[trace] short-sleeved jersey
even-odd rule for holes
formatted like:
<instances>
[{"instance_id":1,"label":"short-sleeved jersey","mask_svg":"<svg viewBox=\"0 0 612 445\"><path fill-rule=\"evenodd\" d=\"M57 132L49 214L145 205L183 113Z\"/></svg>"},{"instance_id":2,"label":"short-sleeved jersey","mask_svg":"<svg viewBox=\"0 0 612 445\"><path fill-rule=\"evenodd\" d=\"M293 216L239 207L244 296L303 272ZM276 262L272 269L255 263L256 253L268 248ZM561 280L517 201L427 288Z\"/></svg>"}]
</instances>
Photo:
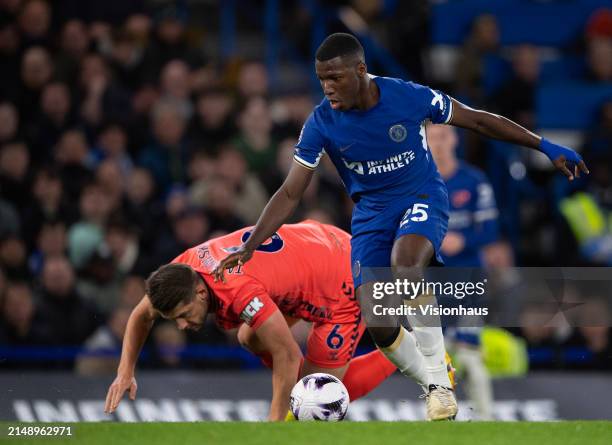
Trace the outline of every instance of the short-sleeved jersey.
<instances>
[{"instance_id":1,"label":"short-sleeved jersey","mask_svg":"<svg viewBox=\"0 0 612 445\"><path fill-rule=\"evenodd\" d=\"M450 212L448 230L461 233L465 240L465 248L454 256L443 256L445 264L452 267L477 267L481 266L480 252L482 247L498 239L498 212L493 190L486 177L481 171L461 161L457 170L446 182L449 195Z\"/></svg>"},{"instance_id":2,"label":"short-sleeved jersey","mask_svg":"<svg viewBox=\"0 0 612 445\"><path fill-rule=\"evenodd\" d=\"M315 108L305 123L296 146L294 159L305 167L316 168L323 154L327 154L336 167L351 198L355 201L374 198L377 202L388 202L398 197L416 193L426 182L440 177L427 145L425 123L429 121L436 123L448 123L452 117L452 102L449 96L421 85L393 78L370 76L380 90L379 102L373 107L365 111L353 110L346 111L332 110L327 97Z\"/></svg>"},{"instance_id":3,"label":"short-sleeved jersey","mask_svg":"<svg viewBox=\"0 0 612 445\"><path fill-rule=\"evenodd\" d=\"M189 249L177 257L173 262L188 264L201 275L211 292L218 325L226 329L235 328L243 322L256 329L278 308L285 315L315 322L351 323L359 319L360 311L355 299L350 268L350 235L336 227L309 220L298 224L284 225L255 251L250 261L243 265L225 271L226 282L219 281L215 282L211 274L218 262L247 240L253 228L246 228L209 241Z\"/></svg>"}]
</instances>

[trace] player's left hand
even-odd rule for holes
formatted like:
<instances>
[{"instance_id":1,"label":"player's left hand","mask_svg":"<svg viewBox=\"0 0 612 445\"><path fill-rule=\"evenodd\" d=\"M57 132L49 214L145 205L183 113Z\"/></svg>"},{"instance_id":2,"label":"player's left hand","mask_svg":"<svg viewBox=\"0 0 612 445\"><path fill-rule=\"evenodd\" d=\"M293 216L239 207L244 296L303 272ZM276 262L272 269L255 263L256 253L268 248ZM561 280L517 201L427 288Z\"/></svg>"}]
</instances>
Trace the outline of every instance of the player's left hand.
<instances>
[{"instance_id":1,"label":"player's left hand","mask_svg":"<svg viewBox=\"0 0 612 445\"><path fill-rule=\"evenodd\" d=\"M216 281L220 280L225 282L224 271L226 269L234 267L238 265L242 265L251 259L253 252L243 246L241 246L234 252L225 257L223 260L221 260L213 272L214 280Z\"/></svg>"},{"instance_id":2,"label":"player's left hand","mask_svg":"<svg viewBox=\"0 0 612 445\"><path fill-rule=\"evenodd\" d=\"M589 175L589 171L581 156L576 152L570 148L556 144L544 138L542 138L540 145L540 150L549 157L555 167L568 177L570 181L580 177L580 172L582 172Z\"/></svg>"}]
</instances>

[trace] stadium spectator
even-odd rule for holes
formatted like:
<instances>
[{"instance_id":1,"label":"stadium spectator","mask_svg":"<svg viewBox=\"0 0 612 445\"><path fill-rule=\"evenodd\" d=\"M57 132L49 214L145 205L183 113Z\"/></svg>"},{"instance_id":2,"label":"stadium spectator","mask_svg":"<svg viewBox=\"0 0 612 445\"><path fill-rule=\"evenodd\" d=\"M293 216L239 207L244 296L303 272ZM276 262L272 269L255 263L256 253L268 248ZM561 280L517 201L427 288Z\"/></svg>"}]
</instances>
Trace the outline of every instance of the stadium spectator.
<instances>
[{"instance_id":1,"label":"stadium spectator","mask_svg":"<svg viewBox=\"0 0 612 445\"><path fill-rule=\"evenodd\" d=\"M455 68L455 86L454 90L457 95L471 105L478 105L482 103L484 98L482 87L482 82L484 66L484 58L490 55L494 55L498 52L500 33L495 16L488 14L482 14L473 20L471 31L465 42Z\"/></svg>"},{"instance_id":2,"label":"stadium spectator","mask_svg":"<svg viewBox=\"0 0 612 445\"><path fill-rule=\"evenodd\" d=\"M565 368L607 370L612 370L612 330L610 326L612 316L609 306L604 298L589 296L584 303L576 308L577 313L574 322L576 326L572 335L562 344L567 350L575 350L578 357L568 357Z\"/></svg>"},{"instance_id":3,"label":"stadium spectator","mask_svg":"<svg viewBox=\"0 0 612 445\"><path fill-rule=\"evenodd\" d=\"M201 209L187 204L187 206L177 210L175 214L169 215L171 227L170 232L164 236L160 237L155 250L154 256L156 264L159 264L170 261L190 246L196 245L205 241L208 237L210 231L211 223L206 213Z\"/></svg>"},{"instance_id":4,"label":"stadium spectator","mask_svg":"<svg viewBox=\"0 0 612 445\"><path fill-rule=\"evenodd\" d=\"M38 170L34 177L31 192L32 199L29 201L24 213L22 224L21 232L29 246L34 245L42 223L48 220L60 220L69 225L78 219L78 212L77 208L66 201L63 192L63 185L60 177L57 171L51 167L46 167Z\"/></svg>"},{"instance_id":5,"label":"stadium spectator","mask_svg":"<svg viewBox=\"0 0 612 445\"><path fill-rule=\"evenodd\" d=\"M125 277L131 274L140 275L145 275L154 269L156 265L151 263L141 249L137 230L138 229L123 219L118 217L107 225L105 236L105 242L110 251L111 256L114 262L117 274L122 282Z\"/></svg>"},{"instance_id":6,"label":"stadium spectator","mask_svg":"<svg viewBox=\"0 0 612 445\"><path fill-rule=\"evenodd\" d=\"M587 132L583 149L586 155L596 155L606 153L612 146L612 100L607 100L602 105L599 110L597 122L591 130Z\"/></svg>"},{"instance_id":7,"label":"stadium spectator","mask_svg":"<svg viewBox=\"0 0 612 445\"><path fill-rule=\"evenodd\" d=\"M107 50L110 63L115 75L115 79L122 87L133 91L139 87L144 76L143 51L137 33L141 32L147 33L140 28L137 20L131 22L129 18L124 29L114 32L112 39L107 45ZM133 31L129 30L128 25L137 28Z\"/></svg>"},{"instance_id":8,"label":"stadium spectator","mask_svg":"<svg viewBox=\"0 0 612 445\"><path fill-rule=\"evenodd\" d=\"M175 324L168 322L164 322L157 325L154 329L152 333L154 352L154 357L153 362L155 367L166 369L179 367L182 363L181 354L187 344L185 332L178 330Z\"/></svg>"},{"instance_id":9,"label":"stadium spectator","mask_svg":"<svg viewBox=\"0 0 612 445\"><path fill-rule=\"evenodd\" d=\"M167 5L160 10L156 15L154 19L155 26L154 30L153 37L144 55L145 72L150 76L148 80L151 82L155 82L164 66L172 60L177 59L185 61L192 67L200 67L206 64L206 59L202 52L193 47L187 38L186 31L186 25L188 17L188 12L185 7L174 5Z\"/></svg>"},{"instance_id":10,"label":"stadium spectator","mask_svg":"<svg viewBox=\"0 0 612 445\"><path fill-rule=\"evenodd\" d=\"M126 195L126 206L125 213L127 218L134 223L135 226L139 228L141 241L146 250L152 248L159 235L160 227L163 231L164 210L163 206L159 201L155 199L155 186L152 175L149 170L143 168L135 167L127 180Z\"/></svg>"},{"instance_id":11,"label":"stadium spectator","mask_svg":"<svg viewBox=\"0 0 612 445\"><path fill-rule=\"evenodd\" d=\"M592 155L590 182L587 190L577 192L560 201L559 210L565 221L564 230L559 232L559 238L558 242L563 252L575 252L574 257L584 265L599 266L612 266L612 227L608 222L612 216L612 157L608 151L597 152Z\"/></svg>"},{"instance_id":12,"label":"stadium spectator","mask_svg":"<svg viewBox=\"0 0 612 445\"><path fill-rule=\"evenodd\" d=\"M232 142L243 155L247 162L249 169L263 178L267 172L271 169L276 157L277 145L272 134L273 123L271 118L269 106L268 102L262 97L254 97L247 100L241 110L238 116L238 127L240 131L239 136Z\"/></svg>"},{"instance_id":13,"label":"stadium spectator","mask_svg":"<svg viewBox=\"0 0 612 445\"><path fill-rule=\"evenodd\" d=\"M125 190L126 184L126 179L123 174L119 162L113 159L106 159L100 163L96 171L96 181L101 187L111 202L112 212L122 212L124 205Z\"/></svg>"},{"instance_id":14,"label":"stadium spectator","mask_svg":"<svg viewBox=\"0 0 612 445\"><path fill-rule=\"evenodd\" d=\"M207 204L207 211L210 221L211 230L235 230L245 225L244 221L235 213L236 191L228 180L216 176L207 187L206 192L205 200Z\"/></svg>"},{"instance_id":15,"label":"stadium spectator","mask_svg":"<svg viewBox=\"0 0 612 445\"><path fill-rule=\"evenodd\" d=\"M129 94L114 81L107 62L101 54L91 53L83 58L81 63L79 81L81 101L80 114L85 124L92 128L96 128L102 124L105 116L110 116L121 122L128 122L130 115L130 101Z\"/></svg>"},{"instance_id":16,"label":"stadium spectator","mask_svg":"<svg viewBox=\"0 0 612 445\"><path fill-rule=\"evenodd\" d=\"M197 99L195 111L189 129L189 136L194 146L202 149L208 153L215 154L218 150L219 145L230 139L235 131L235 124L232 119L232 115L234 107L233 99L228 92L222 89L212 88L201 92Z\"/></svg>"},{"instance_id":17,"label":"stadium spectator","mask_svg":"<svg viewBox=\"0 0 612 445\"><path fill-rule=\"evenodd\" d=\"M295 137L300 131L304 122L306 121L314 105L313 101L310 95L305 92L299 91L295 91L283 95L274 99L271 103L271 113L275 127L275 133L280 140L286 137Z\"/></svg>"},{"instance_id":18,"label":"stadium spectator","mask_svg":"<svg viewBox=\"0 0 612 445\"><path fill-rule=\"evenodd\" d=\"M16 235L18 234L12 234L0 241L0 264L4 269L8 278L12 280L27 280L30 276L27 264L27 247L21 238Z\"/></svg>"},{"instance_id":19,"label":"stadium spectator","mask_svg":"<svg viewBox=\"0 0 612 445\"><path fill-rule=\"evenodd\" d=\"M597 37L590 39L587 43L587 59L589 71L589 75L588 79L594 82L601 83L612 82L612 37Z\"/></svg>"},{"instance_id":20,"label":"stadium spectator","mask_svg":"<svg viewBox=\"0 0 612 445\"><path fill-rule=\"evenodd\" d=\"M65 255L67 248L67 233L66 224L60 220L47 220L42 222L38 234L36 243L29 258L29 267L33 276L39 276L42 271L43 266L46 259L52 257Z\"/></svg>"},{"instance_id":21,"label":"stadium spectator","mask_svg":"<svg viewBox=\"0 0 612 445\"><path fill-rule=\"evenodd\" d=\"M8 142L12 142L18 135L19 127L19 115L14 105L9 102L2 102L0 105L0 144L4 144Z\"/></svg>"},{"instance_id":22,"label":"stadium spectator","mask_svg":"<svg viewBox=\"0 0 612 445\"><path fill-rule=\"evenodd\" d=\"M268 200L268 195L263 185L253 173L248 172L246 162L242 154L230 146L222 150L215 163L215 174L206 178L202 178L191 185L190 192L191 199L195 204L216 209L213 213L223 213L218 211L223 198L215 198L209 189L215 186L218 179L223 180L227 186L233 190L233 198L228 202L232 205L232 213L248 225L255 223ZM216 202L211 202L210 199L216 199Z\"/></svg>"},{"instance_id":23,"label":"stadium spectator","mask_svg":"<svg viewBox=\"0 0 612 445\"><path fill-rule=\"evenodd\" d=\"M185 133L187 120L182 110L173 103L159 100L151 113L151 121L153 140L141 153L139 159L139 164L152 172L159 187L165 190L174 183L182 184L187 180L188 147L185 138Z\"/></svg>"},{"instance_id":24,"label":"stadium spectator","mask_svg":"<svg viewBox=\"0 0 612 445\"><path fill-rule=\"evenodd\" d=\"M270 174L266 175L265 180L266 187L270 195L274 193L282 183L290 169L293 162L293 155L297 141L294 137L290 137L281 141L276 156L276 162L275 167ZM336 207L336 202L337 196L319 193L320 175L315 174L304 194L303 201L298 205L297 215L300 215L312 207L321 206L332 209Z\"/></svg>"},{"instance_id":25,"label":"stadium spectator","mask_svg":"<svg viewBox=\"0 0 612 445\"><path fill-rule=\"evenodd\" d=\"M497 111L502 115L506 116L525 127L531 129L535 128L535 101L536 91L540 75L540 57L538 48L534 46L525 44L514 48L512 55L512 77L502 85L500 89L495 93L490 101L491 107Z\"/></svg>"},{"instance_id":26,"label":"stadium spectator","mask_svg":"<svg viewBox=\"0 0 612 445\"><path fill-rule=\"evenodd\" d=\"M60 39L60 47L56 57L55 72L57 78L61 79L69 85L76 85L79 75L79 68L82 60L85 56L90 48L91 42L89 31L85 23L77 19L73 19L67 21L62 27Z\"/></svg>"},{"instance_id":27,"label":"stadium spectator","mask_svg":"<svg viewBox=\"0 0 612 445\"><path fill-rule=\"evenodd\" d=\"M4 295L6 288L7 283L6 278L4 271L2 267L0 267L0 305L3 304L4 299Z\"/></svg>"},{"instance_id":28,"label":"stadium spectator","mask_svg":"<svg viewBox=\"0 0 612 445\"><path fill-rule=\"evenodd\" d=\"M51 42L48 34L50 30L51 20L51 9L48 3L42 0L28 0L23 5L18 17L18 21L23 38L23 45L27 47L35 45L49 46Z\"/></svg>"},{"instance_id":29,"label":"stadium spectator","mask_svg":"<svg viewBox=\"0 0 612 445\"><path fill-rule=\"evenodd\" d=\"M145 294L145 282L143 276L129 275L123 280L120 298L120 305L128 308L131 310L137 305Z\"/></svg>"},{"instance_id":30,"label":"stadium spectator","mask_svg":"<svg viewBox=\"0 0 612 445\"><path fill-rule=\"evenodd\" d=\"M563 367L560 357L562 353L561 343L565 340L570 333L567 329L560 328L551 323L552 314L550 308L543 305L533 302L524 305L519 316L519 324L521 327L517 333L523 337L528 343L532 351L532 354L536 355L540 352L545 351L554 357L553 362L555 366ZM551 364L533 357L536 359L530 361L530 369L536 369L549 368Z\"/></svg>"},{"instance_id":31,"label":"stadium spectator","mask_svg":"<svg viewBox=\"0 0 612 445\"><path fill-rule=\"evenodd\" d=\"M72 103L71 92L66 84L59 82L51 82L45 86L42 92L39 111L34 120L26 124L26 131L27 137L30 142L33 156L33 160L36 164L41 165L48 164L51 160L49 147L55 145L64 133L77 125L77 119L72 109Z\"/></svg>"},{"instance_id":32,"label":"stadium spectator","mask_svg":"<svg viewBox=\"0 0 612 445\"><path fill-rule=\"evenodd\" d=\"M29 122L35 115L40 99L40 95L45 84L50 81L54 71L53 61L48 51L40 46L34 46L25 51L21 63L21 85L15 90L9 93L16 99L20 112L20 118L21 122Z\"/></svg>"},{"instance_id":33,"label":"stadium spectator","mask_svg":"<svg viewBox=\"0 0 612 445\"><path fill-rule=\"evenodd\" d=\"M134 13L129 15L124 24L125 31L138 41L139 49L146 45L152 28L152 21L150 17L143 13Z\"/></svg>"},{"instance_id":34,"label":"stadium spectator","mask_svg":"<svg viewBox=\"0 0 612 445\"><path fill-rule=\"evenodd\" d=\"M0 240L11 235L16 235L19 230L19 216L17 212L12 204L0 197Z\"/></svg>"},{"instance_id":35,"label":"stadium spectator","mask_svg":"<svg viewBox=\"0 0 612 445\"><path fill-rule=\"evenodd\" d=\"M48 258L44 265L41 277L41 288L39 297L41 318L40 325L46 337L46 343L57 345L80 345L103 322L102 318L92 306L84 300L75 288L75 273L69 261L63 256Z\"/></svg>"},{"instance_id":36,"label":"stadium spectator","mask_svg":"<svg viewBox=\"0 0 612 445\"><path fill-rule=\"evenodd\" d=\"M91 181L93 174L88 164L89 154L90 150L87 141L83 132L76 129L70 129L61 135L54 149L54 160L62 181L65 197L67 201L73 203L78 202L81 192L86 184Z\"/></svg>"},{"instance_id":37,"label":"stadium spectator","mask_svg":"<svg viewBox=\"0 0 612 445\"><path fill-rule=\"evenodd\" d=\"M3 99L9 98L13 101L17 100L16 92L20 84L20 72L21 56L19 51L20 43L20 37L16 25L9 20L0 20L0 68L3 75L3 81L0 85L0 94Z\"/></svg>"},{"instance_id":38,"label":"stadium spectator","mask_svg":"<svg viewBox=\"0 0 612 445\"><path fill-rule=\"evenodd\" d=\"M20 212L22 212L28 201L30 185L29 186L30 178L29 172L30 160L30 155L27 147L24 143L18 142L6 144L0 148L0 189L3 197L11 203Z\"/></svg>"},{"instance_id":39,"label":"stadium spectator","mask_svg":"<svg viewBox=\"0 0 612 445\"><path fill-rule=\"evenodd\" d=\"M110 159L117 163L123 177L129 176L133 167L133 162L128 151L129 142L128 135L125 128L121 124L113 122L107 122L101 129L97 137L97 142L92 149L91 156L93 159L94 164L106 159Z\"/></svg>"},{"instance_id":40,"label":"stadium spectator","mask_svg":"<svg viewBox=\"0 0 612 445\"><path fill-rule=\"evenodd\" d=\"M104 228L112 212L112 201L104 192L101 186L96 183L90 183L84 187L80 197L79 206L81 219L70 227L68 235L69 241L69 256L72 263L78 270L86 266L92 256L101 245L103 238Z\"/></svg>"},{"instance_id":41,"label":"stadium spectator","mask_svg":"<svg viewBox=\"0 0 612 445\"><path fill-rule=\"evenodd\" d=\"M83 346L84 352L77 357L75 369L78 374L86 376L102 376L110 374L116 371L119 361L119 356L117 352L120 351L123 337L130 313L132 309L123 306L119 306L110 314L107 323L97 329L90 337L86 339Z\"/></svg>"},{"instance_id":42,"label":"stadium spectator","mask_svg":"<svg viewBox=\"0 0 612 445\"><path fill-rule=\"evenodd\" d=\"M181 115L188 119L192 116L193 106L190 99L191 91L191 72L188 64L181 60L176 59L169 62L164 66L160 75L160 83L161 99L173 104L180 109Z\"/></svg>"},{"instance_id":43,"label":"stadium spectator","mask_svg":"<svg viewBox=\"0 0 612 445\"><path fill-rule=\"evenodd\" d=\"M7 283L3 298L0 298L0 344L7 346L26 347L44 344L47 340L39 322L40 318L40 311L36 308L31 289L25 281L16 281ZM0 360L0 369L17 369L38 368L44 366L44 362L26 357L22 358L14 357L13 358Z\"/></svg>"},{"instance_id":44,"label":"stadium spectator","mask_svg":"<svg viewBox=\"0 0 612 445\"><path fill-rule=\"evenodd\" d=\"M250 61L243 64L240 68L238 75L237 90L242 99L248 100L248 99L261 96L266 97L269 92L269 82L267 70L263 63L256 61Z\"/></svg>"}]
</instances>

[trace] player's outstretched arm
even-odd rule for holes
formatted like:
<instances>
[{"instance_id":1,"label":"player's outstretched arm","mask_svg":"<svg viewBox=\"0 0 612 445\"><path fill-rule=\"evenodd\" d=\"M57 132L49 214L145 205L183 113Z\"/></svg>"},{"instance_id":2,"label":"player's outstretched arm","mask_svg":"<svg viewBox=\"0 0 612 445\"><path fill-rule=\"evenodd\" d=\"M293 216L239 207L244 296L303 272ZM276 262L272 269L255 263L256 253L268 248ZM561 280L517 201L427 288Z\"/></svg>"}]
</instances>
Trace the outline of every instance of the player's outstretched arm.
<instances>
[{"instance_id":1,"label":"player's outstretched arm","mask_svg":"<svg viewBox=\"0 0 612 445\"><path fill-rule=\"evenodd\" d=\"M224 280L224 270L246 262L250 259L255 249L263 242L275 233L296 209L303 194L310 182L313 174L313 170L294 162L284 182L277 192L273 195L264 209L248 241L236 251L225 257L216 268L214 272L215 280Z\"/></svg>"},{"instance_id":2,"label":"player's outstretched arm","mask_svg":"<svg viewBox=\"0 0 612 445\"><path fill-rule=\"evenodd\" d=\"M539 136L506 118L486 111L473 109L453 99L453 110L452 117L449 123L452 125L473 130L482 135L539 150L546 154L557 169L566 175L570 181L579 176L581 171L588 175L589 170L579 154L570 148L555 144Z\"/></svg>"},{"instance_id":3,"label":"player's outstretched arm","mask_svg":"<svg viewBox=\"0 0 612 445\"><path fill-rule=\"evenodd\" d=\"M277 310L255 331L262 348L271 354L273 363L273 392L268 421L284 421L289 408L289 400L291 391L297 380L302 357L301 351L295 340L281 311Z\"/></svg>"},{"instance_id":4,"label":"player's outstretched arm","mask_svg":"<svg viewBox=\"0 0 612 445\"><path fill-rule=\"evenodd\" d=\"M124 393L129 390L130 399L134 400L136 396L137 384L135 377L135 368L137 360L139 354L157 315L152 306L146 294L141 301L133 310L129 318L124 336L120 363L118 369L117 376L109 388L106 399L105 406L105 413L111 413L115 411L122 398Z\"/></svg>"}]
</instances>

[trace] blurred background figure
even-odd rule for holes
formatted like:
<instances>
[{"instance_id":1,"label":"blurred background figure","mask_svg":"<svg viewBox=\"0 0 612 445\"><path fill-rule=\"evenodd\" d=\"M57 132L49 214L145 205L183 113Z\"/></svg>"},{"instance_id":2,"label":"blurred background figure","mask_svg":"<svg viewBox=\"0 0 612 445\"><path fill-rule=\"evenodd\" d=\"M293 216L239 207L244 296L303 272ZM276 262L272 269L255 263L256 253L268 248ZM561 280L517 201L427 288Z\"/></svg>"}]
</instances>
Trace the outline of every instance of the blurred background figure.
<instances>
[{"instance_id":1,"label":"blurred background figure","mask_svg":"<svg viewBox=\"0 0 612 445\"><path fill-rule=\"evenodd\" d=\"M455 152L458 141L456 130L451 126L431 124L427 126L427 140L438 169L448 188L450 208L449 214L448 231L443 241L441 248L445 266L463 268L480 268L485 267L483 252L487 247L498 240L499 234L497 222L498 212L492 187L482 172L458 159ZM459 366L464 368L467 378L466 391L473 405L477 417L482 420L493 420L493 391L490 377L483 360L480 348L481 342L481 328L477 326L461 326L460 319L456 325L446 330L446 340L452 343Z\"/></svg>"},{"instance_id":2,"label":"blurred background figure","mask_svg":"<svg viewBox=\"0 0 612 445\"><path fill-rule=\"evenodd\" d=\"M121 349L123 337L131 311L131 307L119 306L109 315L107 323L96 330L90 337L85 340L84 347L84 353L78 357L75 365L75 369L78 374L88 376L101 376L115 373L119 363L119 358L118 353Z\"/></svg>"},{"instance_id":3,"label":"blurred background figure","mask_svg":"<svg viewBox=\"0 0 612 445\"><path fill-rule=\"evenodd\" d=\"M586 190L577 192L561 200L559 210L563 217L565 230L559 240L564 247L565 251L574 252L573 257L578 259L581 264L595 266L612 266L612 203L612 153L610 149L597 153L593 153L591 163L592 164L590 183Z\"/></svg>"}]
</instances>

